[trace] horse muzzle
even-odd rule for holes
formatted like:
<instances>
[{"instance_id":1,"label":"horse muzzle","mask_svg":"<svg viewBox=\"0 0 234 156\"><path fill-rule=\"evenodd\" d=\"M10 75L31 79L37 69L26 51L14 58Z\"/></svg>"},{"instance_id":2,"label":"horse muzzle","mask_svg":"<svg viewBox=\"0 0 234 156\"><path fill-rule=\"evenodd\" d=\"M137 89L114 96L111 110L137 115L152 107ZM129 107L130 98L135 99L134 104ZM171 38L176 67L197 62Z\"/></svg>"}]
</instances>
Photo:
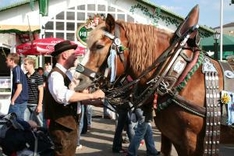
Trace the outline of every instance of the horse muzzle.
<instances>
[{"instance_id":1,"label":"horse muzzle","mask_svg":"<svg viewBox=\"0 0 234 156\"><path fill-rule=\"evenodd\" d=\"M94 86L91 80L91 79L86 76L81 74L78 78L79 82L79 84L73 89L78 92L83 91L83 90Z\"/></svg>"}]
</instances>

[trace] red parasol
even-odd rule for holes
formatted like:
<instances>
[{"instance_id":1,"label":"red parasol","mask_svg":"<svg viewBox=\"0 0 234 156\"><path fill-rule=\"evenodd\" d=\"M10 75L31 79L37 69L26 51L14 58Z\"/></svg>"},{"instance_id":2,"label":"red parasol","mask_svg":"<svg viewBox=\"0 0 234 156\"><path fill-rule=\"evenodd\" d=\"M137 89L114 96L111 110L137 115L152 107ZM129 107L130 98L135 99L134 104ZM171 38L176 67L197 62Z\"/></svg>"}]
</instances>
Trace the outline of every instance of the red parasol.
<instances>
[{"instance_id":1,"label":"red parasol","mask_svg":"<svg viewBox=\"0 0 234 156\"><path fill-rule=\"evenodd\" d=\"M64 40L60 38L44 38L42 39L38 39L31 41L33 42L28 42L17 46L16 48L16 52L19 54L26 55L50 55L54 50L54 45ZM85 49L87 48L79 46L82 44L78 44L76 51L79 54L85 54ZM75 42L72 43L76 44Z\"/></svg>"}]
</instances>

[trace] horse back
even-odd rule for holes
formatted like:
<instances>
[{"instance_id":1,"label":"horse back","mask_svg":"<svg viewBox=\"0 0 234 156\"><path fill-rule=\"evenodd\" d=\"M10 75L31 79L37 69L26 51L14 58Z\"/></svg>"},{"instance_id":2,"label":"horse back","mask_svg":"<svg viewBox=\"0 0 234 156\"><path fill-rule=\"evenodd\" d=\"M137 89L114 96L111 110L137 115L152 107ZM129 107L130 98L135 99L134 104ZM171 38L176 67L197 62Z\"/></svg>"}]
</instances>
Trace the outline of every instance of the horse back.
<instances>
[{"instance_id":1,"label":"horse back","mask_svg":"<svg viewBox=\"0 0 234 156\"><path fill-rule=\"evenodd\" d=\"M201 65L188 82L186 86L180 93L180 95L187 99L191 100L191 102L199 106L204 107L205 107L206 94L205 93L206 90L205 77L204 73L202 71L202 65ZM212 63L217 71L219 82L219 88L220 92L223 90L224 82L222 69L220 65L217 60L210 59Z\"/></svg>"}]
</instances>

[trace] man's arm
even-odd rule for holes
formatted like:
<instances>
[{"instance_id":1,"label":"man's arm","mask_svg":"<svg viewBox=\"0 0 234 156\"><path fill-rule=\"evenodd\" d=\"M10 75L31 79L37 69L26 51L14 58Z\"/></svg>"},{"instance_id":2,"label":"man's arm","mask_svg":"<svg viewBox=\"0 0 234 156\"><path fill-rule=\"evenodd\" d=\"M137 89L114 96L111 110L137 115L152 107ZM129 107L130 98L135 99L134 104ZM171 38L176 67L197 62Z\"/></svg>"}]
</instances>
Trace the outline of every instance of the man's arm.
<instances>
[{"instance_id":1,"label":"man's arm","mask_svg":"<svg viewBox=\"0 0 234 156\"><path fill-rule=\"evenodd\" d=\"M101 99L105 97L105 93L101 90L98 90L92 93L88 93L74 92L72 96L70 97L69 102L76 102L80 101L89 100Z\"/></svg>"},{"instance_id":2,"label":"man's arm","mask_svg":"<svg viewBox=\"0 0 234 156\"><path fill-rule=\"evenodd\" d=\"M42 112L42 107L43 103L42 105L44 93L44 89L43 85L39 85L41 86L38 86L38 92L39 90L38 98L38 102L36 112L38 113Z\"/></svg>"},{"instance_id":3,"label":"man's arm","mask_svg":"<svg viewBox=\"0 0 234 156\"><path fill-rule=\"evenodd\" d=\"M103 107L104 100L102 99L98 99L94 100L86 100L82 101L82 104L85 105L92 105L96 107Z\"/></svg>"}]
</instances>

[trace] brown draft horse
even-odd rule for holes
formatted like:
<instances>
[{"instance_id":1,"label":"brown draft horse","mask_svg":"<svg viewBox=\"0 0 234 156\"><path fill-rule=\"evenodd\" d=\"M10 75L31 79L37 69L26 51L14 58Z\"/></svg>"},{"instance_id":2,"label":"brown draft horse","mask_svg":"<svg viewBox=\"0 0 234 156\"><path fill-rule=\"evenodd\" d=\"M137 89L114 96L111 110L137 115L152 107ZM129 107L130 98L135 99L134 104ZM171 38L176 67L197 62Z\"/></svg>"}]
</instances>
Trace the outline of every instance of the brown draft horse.
<instances>
[{"instance_id":1,"label":"brown draft horse","mask_svg":"<svg viewBox=\"0 0 234 156\"><path fill-rule=\"evenodd\" d=\"M204 111L206 106L206 90L205 81L202 64L204 60L204 56L198 47L195 39L197 32L192 26L197 23L199 8L197 4L187 17L187 21L182 24L179 30L173 33L148 25L129 23L121 21L115 21L111 15L107 16L106 20L90 33L87 43L90 50L86 55L87 61L83 66L79 67L78 71L84 74L80 76L80 86L84 87L88 86L97 80L93 74L96 73L103 73L103 69L107 67L107 63L112 68L109 77L118 77L127 74L133 78L133 83L137 82L140 88L147 88L151 82L155 82L152 86L157 86L149 89L150 95L143 96L142 104L152 104L154 99L154 93L158 93L158 102L165 104L157 107L166 107L157 110L155 121L157 128L162 132L161 152L165 155L170 155L172 143L180 156L200 156L204 154L204 139L207 134L205 129L206 125L206 119L205 115L202 117L177 104L176 100L168 102L167 99L173 99L170 93L175 87L186 79L186 75L189 75L189 79L181 89L177 93L178 96L177 101L184 103L190 103L191 107L200 108ZM217 84L219 87L219 91L223 89L223 76L221 68L217 61L209 59L217 71L218 77ZM172 56L178 51L181 53L174 58L179 62L172 65L173 70L167 68L172 61ZM173 81L172 86L169 90L165 91L166 86L161 86L165 80ZM176 39L175 37L176 33L181 34L186 34L177 42L173 43ZM176 59L182 55L186 55L181 59ZM183 62L187 62L187 66L183 67ZM163 75L164 70L168 70L167 74ZM113 49L116 55L110 54ZM161 81L159 86L156 81ZM111 62L109 57L114 58ZM209 155L218 155L214 152L216 154L206 154ZM143 99L147 97L147 102ZM167 107L165 103L170 103ZM164 88L164 89L159 89L160 86ZM165 52L169 51L165 56ZM85 72L87 68L89 72ZM215 99L217 104L218 99ZM162 81L159 79L163 77Z\"/></svg>"}]
</instances>

